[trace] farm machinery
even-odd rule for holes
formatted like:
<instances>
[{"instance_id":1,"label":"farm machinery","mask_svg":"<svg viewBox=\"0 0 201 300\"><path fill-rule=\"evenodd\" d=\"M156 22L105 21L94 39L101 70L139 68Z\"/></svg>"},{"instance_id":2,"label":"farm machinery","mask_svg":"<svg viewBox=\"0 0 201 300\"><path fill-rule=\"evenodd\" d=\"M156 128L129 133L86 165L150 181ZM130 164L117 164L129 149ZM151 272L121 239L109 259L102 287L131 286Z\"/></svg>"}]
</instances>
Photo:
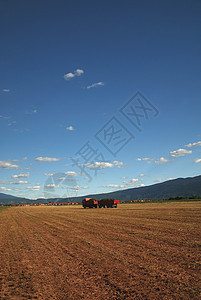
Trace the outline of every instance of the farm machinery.
<instances>
[{"instance_id":1,"label":"farm machinery","mask_svg":"<svg viewBox=\"0 0 201 300\"><path fill-rule=\"evenodd\" d=\"M117 204L120 203L120 200L112 199L104 199L98 200L91 198L86 198L82 200L83 209L84 208L103 208L101 207L106 208L104 207L111 208L117 208Z\"/></svg>"}]
</instances>

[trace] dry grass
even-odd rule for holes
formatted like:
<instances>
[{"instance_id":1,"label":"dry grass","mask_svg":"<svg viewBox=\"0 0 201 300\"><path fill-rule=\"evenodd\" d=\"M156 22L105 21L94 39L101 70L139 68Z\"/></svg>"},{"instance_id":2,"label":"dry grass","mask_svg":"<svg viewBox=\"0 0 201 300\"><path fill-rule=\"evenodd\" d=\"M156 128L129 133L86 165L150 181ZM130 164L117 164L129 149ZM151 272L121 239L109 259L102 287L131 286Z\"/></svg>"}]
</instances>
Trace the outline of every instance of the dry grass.
<instances>
[{"instance_id":1,"label":"dry grass","mask_svg":"<svg viewBox=\"0 0 201 300\"><path fill-rule=\"evenodd\" d=\"M201 202L145 204L120 205L117 209L84 209L80 206L72 207L14 207L0 212L0 275L1 299L76 299L174 299L200 299L200 255L201 243L200 239L201 207Z\"/></svg>"}]
</instances>

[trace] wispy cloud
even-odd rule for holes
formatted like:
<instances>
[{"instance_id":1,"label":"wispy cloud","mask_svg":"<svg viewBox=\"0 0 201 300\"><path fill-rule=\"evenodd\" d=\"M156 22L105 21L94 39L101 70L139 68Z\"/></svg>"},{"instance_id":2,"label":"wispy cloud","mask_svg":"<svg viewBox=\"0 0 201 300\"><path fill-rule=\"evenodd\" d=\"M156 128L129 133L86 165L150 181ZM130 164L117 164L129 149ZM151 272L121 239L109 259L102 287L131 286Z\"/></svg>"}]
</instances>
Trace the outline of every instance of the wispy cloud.
<instances>
[{"instance_id":1,"label":"wispy cloud","mask_svg":"<svg viewBox=\"0 0 201 300\"><path fill-rule=\"evenodd\" d=\"M193 161L196 163L201 163L201 158L198 158Z\"/></svg>"},{"instance_id":2,"label":"wispy cloud","mask_svg":"<svg viewBox=\"0 0 201 300\"><path fill-rule=\"evenodd\" d=\"M186 154L191 154L192 152L192 150L189 150L189 151L185 149L177 149L179 150L172 151L170 152L170 156L174 157L178 157L183 156Z\"/></svg>"},{"instance_id":3,"label":"wispy cloud","mask_svg":"<svg viewBox=\"0 0 201 300\"><path fill-rule=\"evenodd\" d=\"M161 158L160 157L158 161L155 161L155 163L159 165L162 164L169 162L170 161L166 158L162 157Z\"/></svg>"},{"instance_id":4,"label":"wispy cloud","mask_svg":"<svg viewBox=\"0 0 201 300\"><path fill-rule=\"evenodd\" d=\"M201 141L197 141L199 142L190 143L184 147L192 147L201 146Z\"/></svg>"},{"instance_id":5,"label":"wispy cloud","mask_svg":"<svg viewBox=\"0 0 201 300\"><path fill-rule=\"evenodd\" d=\"M9 93L10 91L10 89L2 89L1 92L4 92Z\"/></svg>"},{"instance_id":6,"label":"wispy cloud","mask_svg":"<svg viewBox=\"0 0 201 300\"><path fill-rule=\"evenodd\" d=\"M73 73L71 72L65 74L64 77L65 80L69 80L77 76L81 76L84 72L84 70L80 69L76 69Z\"/></svg>"},{"instance_id":7,"label":"wispy cloud","mask_svg":"<svg viewBox=\"0 0 201 300\"><path fill-rule=\"evenodd\" d=\"M9 119L9 117L1 115L0 114L0 119Z\"/></svg>"},{"instance_id":8,"label":"wispy cloud","mask_svg":"<svg viewBox=\"0 0 201 300\"><path fill-rule=\"evenodd\" d=\"M6 161L0 161L0 169L19 169L19 166L11 163L12 162Z\"/></svg>"},{"instance_id":9,"label":"wispy cloud","mask_svg":"<svg viewBox=\"0 0 201 300\"><path fill-rule=\"evenodd\" d=\"M34 161L45 162L55 162L60 160L60 158L56 158L44 157L38 157L34 159L36 160Z\"/></svg>"},{"instance_id":10,"label":"wispy cloud","mask_svg":"<svg viewBox=\"0 0 201 300\"><path fill-rule=\"evenodd\" d=\"M92 84L87 86L86 88L89 89L100 86L104 86L104 83L102 82L96 82L98 83L94 83Z\"/></svg>"},{"instance_id":11,"label":"wispy cloud","mask_svg":"<svg viewBox=\"0 0 201 300\"><path fill-rule=\"evenodd\" d=\"M44 173L44 175L50 177L54 176L54 173L48 173L50 174Z\"/></svg>"},{"instance_id":12,"label":"wispy cloud","mask_svg":"<svg viewBox=\"0 0 201 300\"><path fill-rule=\"evenodd\" d=\"M66 128L66 129L70 131L74 131L76 129L72 128L74 127L70 125L70 126Z\"/></svg>"},{"instance_id":13,"label":"wispy cloud","mask_svg":"<svg viewBox=\"0 0 201 300\"><path fill-rule=\"evenodd\" d=\"M17 175L12 175L13 180L14 179L25 178L29 178L30 173L21 173Z\"/></svg>"},{"instance_id":14,"label":"wispy cloud","mask_svg":"<svg viewBox=\"0 0 201 300\"><path fill-rule=\"evenodd\" d=\"M29 115L36 114L38 112L37 109L33 109L31 110L27 110L26 109L25 114Z\"/></svg>"},{"instance_id":15,"label":"wispy cloud","mask_svg":"<svg viewBox=\"0 0 201 300\"><path fill-rule=\"evenodd\" d=\"M72 188L73 189L77 191L83 189L87 189L89 187L87 186L79 186L77 185Z\"/></svg>"},{"instance_id":16,"label":"wispy cloud","mask_svg":"<svg viewBox=\"0 0 201 300\"><path fill-rule=\"evenodd\" d=\"M158 178L154 181L157 182L162 182L162 178Z\"/></svg>"}]
</instances>

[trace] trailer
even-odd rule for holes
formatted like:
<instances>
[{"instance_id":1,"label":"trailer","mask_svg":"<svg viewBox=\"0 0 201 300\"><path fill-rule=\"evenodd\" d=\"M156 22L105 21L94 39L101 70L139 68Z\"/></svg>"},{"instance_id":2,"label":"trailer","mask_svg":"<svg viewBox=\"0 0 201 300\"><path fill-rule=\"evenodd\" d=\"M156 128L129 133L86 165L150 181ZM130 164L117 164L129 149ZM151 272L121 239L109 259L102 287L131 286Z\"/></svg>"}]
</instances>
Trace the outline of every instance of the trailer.
<instances>
[{"instance_id":1,"label":"trailer","mask_svg":"<svg viewBox=\"0 0 201 300\"><path fill-rule=\"evenodd\" d=\"M117 204L121 202L120 201L115 199L110 199L111 198L107 199L103 199L99 200L98 204L99 206L99 208L105 207L110 208L117 208Z\"/></svg>"}]
</instances>

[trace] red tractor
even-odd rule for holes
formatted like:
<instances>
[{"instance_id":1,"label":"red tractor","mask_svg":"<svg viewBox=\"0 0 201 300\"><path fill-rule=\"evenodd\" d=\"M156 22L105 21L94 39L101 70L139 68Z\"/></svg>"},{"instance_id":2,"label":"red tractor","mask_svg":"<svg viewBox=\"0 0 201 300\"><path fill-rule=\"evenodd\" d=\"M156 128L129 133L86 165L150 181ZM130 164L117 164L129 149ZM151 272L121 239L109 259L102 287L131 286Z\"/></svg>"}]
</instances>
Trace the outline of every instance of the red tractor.
<instances>
[{"instance_id":1,"label":"red tractor","mask_svg":"<svg viewBox=\"0 0 201 300\"><path fill-rule=\"evenodd\" d=\"M82 202L83 208L88 208L86 207L91 208L97 208L98 206L98 200L90 198L86 198L82 200Z\"/></svg>"}]
</instances>

